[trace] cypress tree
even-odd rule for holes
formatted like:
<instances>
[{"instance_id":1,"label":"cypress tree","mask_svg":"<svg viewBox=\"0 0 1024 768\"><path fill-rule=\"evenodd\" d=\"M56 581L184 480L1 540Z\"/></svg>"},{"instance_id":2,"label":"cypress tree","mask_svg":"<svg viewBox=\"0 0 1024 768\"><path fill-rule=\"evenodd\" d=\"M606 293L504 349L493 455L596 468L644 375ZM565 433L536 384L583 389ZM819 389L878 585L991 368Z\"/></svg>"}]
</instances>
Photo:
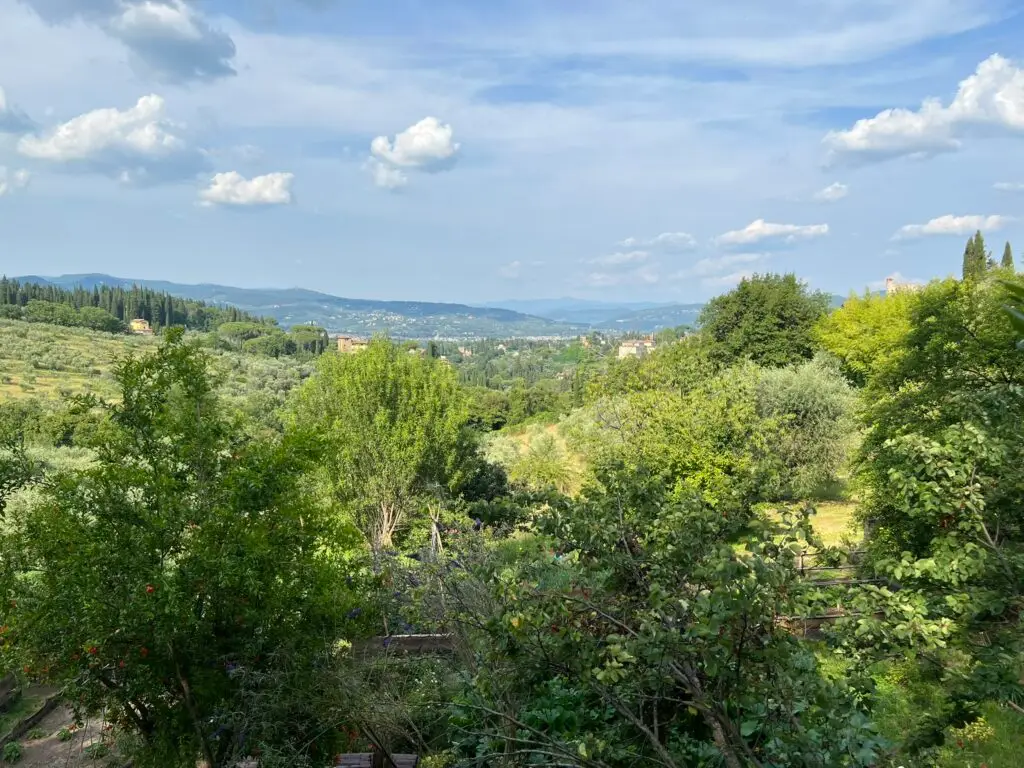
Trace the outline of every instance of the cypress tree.
<instances>
[{"instance_id":1,"label":"cypress tree","mask_svg":"<svg viewBox=\"0 0 1024 768\"><path fill-rule=\"evenodd\" d=\"M1001 267L1012 270L1014 270L1014 265L1011 246L1009 242L1006 242L1001 261Z\"/></svg>"},{"instance_id":2,"label":"cypress tree","mask_svg":"<svg viewBox=\"0 0 1024 768\"><path fill-rule=\"evenodd\" d=\"M983 236L978 230L975 235L969 239L965 249L963 260L963 279L976 279L982 277L989 267L990 255L986 250Z\"/></svg>"}]
</instances>

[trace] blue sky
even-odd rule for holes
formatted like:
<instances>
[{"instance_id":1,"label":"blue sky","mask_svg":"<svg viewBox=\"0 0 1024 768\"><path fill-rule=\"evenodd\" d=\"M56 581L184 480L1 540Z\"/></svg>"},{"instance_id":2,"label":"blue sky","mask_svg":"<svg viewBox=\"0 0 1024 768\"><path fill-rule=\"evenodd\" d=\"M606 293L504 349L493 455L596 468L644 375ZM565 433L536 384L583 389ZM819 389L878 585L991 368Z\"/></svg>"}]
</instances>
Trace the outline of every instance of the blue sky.
<instances>
[{"instance_id":1,"label":"blue sky","mask_svg":"<svg viewBox=\"0 0 1024 768\"><path fill-rule=\"evenodd\" d=\"M755 271L794 271L818 288L842 293L881 282L890 274L917 281L957 272L966 236L981 227L994 251L1008 239L1024 251L1024 7L1012 0L734 0L694 4L657 0L245 0L0 0L0 273L104 272L121 276L250 286L303 286L346 296L475 302L568 295L609 300L703 301Z\"/></svg>"}]
</instances>

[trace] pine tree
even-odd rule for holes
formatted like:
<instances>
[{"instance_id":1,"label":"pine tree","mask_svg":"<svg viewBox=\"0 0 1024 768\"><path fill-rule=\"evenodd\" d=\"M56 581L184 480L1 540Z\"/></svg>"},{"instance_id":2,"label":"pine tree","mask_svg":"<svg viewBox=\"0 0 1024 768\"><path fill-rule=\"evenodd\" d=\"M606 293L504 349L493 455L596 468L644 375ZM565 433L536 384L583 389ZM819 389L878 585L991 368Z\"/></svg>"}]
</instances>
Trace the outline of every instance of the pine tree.
<instances>
[{"instance_id":1,"label":"pine tree","mask_svg":"<svg viewBox=\"0 0 1024 768\"><path fill-rule=\"evenodd\" d=\"M1001 267L1012 270L1014 270L1014 265L1011 246L1009 242L1006 242L1001 261Z\"/></svg>"}]
</instances>

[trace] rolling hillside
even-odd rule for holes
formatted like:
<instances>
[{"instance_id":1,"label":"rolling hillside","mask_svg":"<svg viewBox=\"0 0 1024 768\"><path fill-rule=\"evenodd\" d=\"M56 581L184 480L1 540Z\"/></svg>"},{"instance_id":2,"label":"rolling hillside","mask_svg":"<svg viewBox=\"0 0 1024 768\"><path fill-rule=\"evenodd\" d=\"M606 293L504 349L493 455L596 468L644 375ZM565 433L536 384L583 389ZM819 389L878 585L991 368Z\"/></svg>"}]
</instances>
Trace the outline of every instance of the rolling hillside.
<instances>
[{"instance_id":1,"label":"rolling hillside","mask_svg":"<svg viewBox=\"0 0 1024 768\"><path fill-rule=\"evenodd\" d=\"M213 284L183 284L158 280L139 280L100 274L71 274L57 277L25 276L15 278L21 281L54 285L69 289L79 286L89 289L101 285L128 287L138 285L180 297L235 307L255 315L273 317L283 326L313 324L322 326L332 333L347 333L365 336L385 332L396 338L430 339L435 338L462 339L488 337L570 337L593 330L619 332L653 332L666 328L696 324L703 303L603 302L570 298L505 301L482 307L451 303L373 300L345 298L301 288L275 289L251 289ZM832 306L840 306L845 298L835 295Z\"/></svg>"},{"instance_id":2,"label":"rolling hillside","mask_svg":"<svg viewBox=\"0 0 1024 768\"><path fill-rule=\"evenodd\" d=\"M534 336L571 336L588 330L588 325L563 323L502 308L484 308L445 303L349 299L300 288L278 289L248 289L212 284L189 285L157 280L138 280L99 274L76 274L56 277L24 276L16 279L27 282L49 283L66 288L81 286L89 289L98 284L130 286L136 284L182 297L235 306L253 314L273 317L283 326L310 323L321 325L332 332L366 335L382 332L401 338L448 338Z\"/></svg>"}]
</instances>

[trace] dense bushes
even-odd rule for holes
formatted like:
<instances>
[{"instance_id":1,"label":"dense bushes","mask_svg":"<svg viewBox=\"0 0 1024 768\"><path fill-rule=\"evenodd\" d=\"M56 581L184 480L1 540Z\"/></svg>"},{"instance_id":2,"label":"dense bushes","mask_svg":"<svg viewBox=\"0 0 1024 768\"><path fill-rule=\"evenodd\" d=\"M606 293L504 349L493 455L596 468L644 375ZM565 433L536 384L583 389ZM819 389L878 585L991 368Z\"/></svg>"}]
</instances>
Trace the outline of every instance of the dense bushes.
<instances>
[{"instance_id":1,"label":"dense bushes","mask_svg":"<svg viewBox=\"0 0 1024 768\"><path fill-rule=\"evenodd\" d=\"M315 367L236 351L284 337L243 322L200 338L205 355L173 338L152 357L153 341L122 338L147 356L119 365L111 405L68 411L33 405L0 408L0 490L9 504L0 551L9 604L0 646L35 676L69 685L84 706L106 705L138 739L137 763L157 762L176 738L182 764L205 754L216 767L259 749L263 765L325 766L333 749L367 750L369 741L430 756L432 766L792 766L1003 765L989 755L1009 755L1020 724L1024 553L1024 358L999 272L887 297L857 297L810 329L820 299L786 277L753 280L717 304L733 330L663 338L656 353L638 361L594 360L592 347L524 345L518 357L493 344L473 390L459 384L461 360L439 361L440 343L422 357L380 338L358 355L323 354ZM42 331L77 339L85 332L2 321L5 346L68 378L101 358L97 346L43 344ZM814 533L814 501L837 491L851 497L872 535L855 552L826 548ZM451 658L369 660L369 635L444 632L456 648ZM785 327L771 331L756 321L762 307ZM817 642L801 638L825 614Z\"/></svg>"},{"instance_id":2,"label":"dense bushes","mask_svg":"<svg viewBox=\"0 0 1024 768\"><path fill-rule=\"evenodd\" d=\"M216 399L204 357L172 336L152 357L119 365L120 403L101 407L109 427L95 439L96 463L84 469L52 472L42 481L40 502L7 519L0 546L4 555L0 569L5 665L60 685L77 705L106 711L108 719L142 738L135 764L157 766L194 765L197 753L211 766L225 766L267 743L293 751L289 766L311 757L320 765L336 748L337 733L312 709L321 670L330 670L332 645L348 602L341 562L323 549L341 543L329 516L302 492L301 477L317 445L296 432L273 440L239 442ZM280 698L298 686L305 693Z\"/></svg>"}]
</instances>

